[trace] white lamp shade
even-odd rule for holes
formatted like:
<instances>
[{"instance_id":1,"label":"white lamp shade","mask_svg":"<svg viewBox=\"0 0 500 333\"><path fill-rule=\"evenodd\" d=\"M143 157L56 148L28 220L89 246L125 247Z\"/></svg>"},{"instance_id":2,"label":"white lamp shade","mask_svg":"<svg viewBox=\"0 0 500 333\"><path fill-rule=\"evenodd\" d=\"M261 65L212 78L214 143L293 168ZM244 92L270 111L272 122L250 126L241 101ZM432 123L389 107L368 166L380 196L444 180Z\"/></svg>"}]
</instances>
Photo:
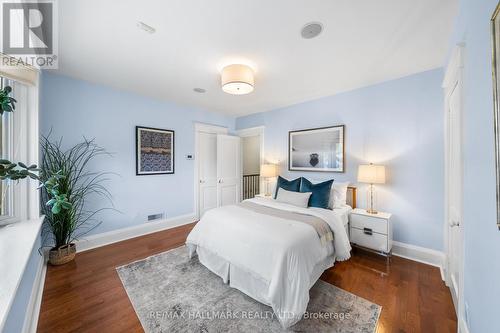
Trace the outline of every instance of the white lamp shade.
<instances>
[{"instance_id":1,"label":"white lamp shade","mask_svg":"<svg viewBox=\"0 0 500 333\"><path fill-rule=\"evenodd\" d=\"M278 175L277 171L277 165L273 164L262 164L260 170L260 176L264 178L270 178L275 177Z\"/></svg>"},{"instance_id":2,"label":"white lamp shade","mask_svg":"<svg viewBox=\"0 0 500 333\"><path fill-rule=\"evenodd\" d=\"M221 83L223 91L230 94L234 94L238 95L247 94L254 90L254 74L252 69L248 66L240 64L233 64L223 68L221 74Z\"/></svg>"},{"instance_id":3,"label":"white lamp shade","mask_svg":"<svg viewBox=\"0 0 500 333\"><path fill-rule=\"evenodd\" d=\"M368 165L360 165L358 168L358 182L364 183L375 184L381 184L385 183L386 179L385 174L385 166L379 165L370 164Z\"/></svg>"}]
</instances>

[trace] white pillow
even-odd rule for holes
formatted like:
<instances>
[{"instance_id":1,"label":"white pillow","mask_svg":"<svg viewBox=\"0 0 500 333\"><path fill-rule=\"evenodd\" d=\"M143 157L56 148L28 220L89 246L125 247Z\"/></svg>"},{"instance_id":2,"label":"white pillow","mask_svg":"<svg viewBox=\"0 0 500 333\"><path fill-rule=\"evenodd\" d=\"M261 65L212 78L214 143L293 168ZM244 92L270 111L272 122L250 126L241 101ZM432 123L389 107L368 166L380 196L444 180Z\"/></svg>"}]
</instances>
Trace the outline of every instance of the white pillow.
<instances>
[{"instance_id":1,"label":"white pillow","mask_svg":"<svg viewBox=\"0 0 500 333\"><path fill-rule=\"evenodd\" d=\"M312 193L313 192L300 192L288 191L282 188L279 188L277 194L276 201L289 204L300 207L307 208L308 206L309 199Z\"/></svg>"},{"instance_id":2,"label":"white pillow","mask_svg":"<svg viewBox=\"0 0 500 333\"><path fill-rule=\"evenodd\" d=\"M335 180L332 186L330 194L329 207L331 209L337 208L341 208L347 205L346 200L347 202L347 190L349 183L350 182L335 182Z\"/></svg>"}]
</instances>

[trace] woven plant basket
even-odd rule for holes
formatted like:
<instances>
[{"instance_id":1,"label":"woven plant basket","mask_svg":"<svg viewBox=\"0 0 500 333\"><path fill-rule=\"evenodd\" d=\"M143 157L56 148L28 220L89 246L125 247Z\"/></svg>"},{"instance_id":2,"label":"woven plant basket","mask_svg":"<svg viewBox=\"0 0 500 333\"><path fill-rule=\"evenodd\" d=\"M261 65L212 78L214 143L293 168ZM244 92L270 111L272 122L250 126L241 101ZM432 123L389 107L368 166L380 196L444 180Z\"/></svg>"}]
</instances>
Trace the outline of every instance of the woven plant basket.
<instances>
[{"instance_id":1,"label":"woven plant basket","mask_svg":"<svg viewBox=\"0 0 500 333\"><path fill-rule=\"evenodd\" d=\"M62 265L74 260L76 252L76 244L72 243L68 245L64 245L56 249L56 248L51 249L49 253L49 263L52 265Z\"/></svg>"}]
</instances>

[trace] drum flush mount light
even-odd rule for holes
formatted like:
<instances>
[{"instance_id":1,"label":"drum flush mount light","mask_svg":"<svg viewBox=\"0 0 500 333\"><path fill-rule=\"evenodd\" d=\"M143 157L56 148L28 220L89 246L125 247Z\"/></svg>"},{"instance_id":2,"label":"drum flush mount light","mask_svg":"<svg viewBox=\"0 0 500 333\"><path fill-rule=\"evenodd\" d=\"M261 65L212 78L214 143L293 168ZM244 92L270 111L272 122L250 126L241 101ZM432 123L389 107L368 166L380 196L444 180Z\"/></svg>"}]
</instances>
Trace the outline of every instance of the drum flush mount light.
<instances>
[{"instance_id":1,"label":"drum flush mount light","mask_svg":"<svg viewBox=\"0 0 500 333\"><path fill-rule=\"evenodd\" d=\"M253 71L249 66L241 64L234 64L226 66L222 69L221 76L221 80L222 90L227 93L232 94L239 95L248 94L254 90L254 75Z\"/></svg>"}]
</instances>

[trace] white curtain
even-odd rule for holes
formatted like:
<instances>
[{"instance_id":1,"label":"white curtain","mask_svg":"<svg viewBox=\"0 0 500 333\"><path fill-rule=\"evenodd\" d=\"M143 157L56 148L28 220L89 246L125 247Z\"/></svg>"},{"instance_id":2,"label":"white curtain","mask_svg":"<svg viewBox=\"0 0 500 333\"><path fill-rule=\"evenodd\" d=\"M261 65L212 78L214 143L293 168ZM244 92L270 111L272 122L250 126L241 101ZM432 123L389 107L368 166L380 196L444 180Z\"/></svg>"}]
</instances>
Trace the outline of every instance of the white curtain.
<instances>
[{"instance_id":1,"label":"white curtain","mask_svg":"<svg viewBox=\"0 0 500 333\"><path fill-rule=\"evenodd\" d=\"M13 162L22 162L29 165L34 164L38 164L38 152L39 148L38 131L38 90L36 86L29 85L18 81L8 80L4 80L4 86L12 86L12 97L17 100L16 107L13 112L5 112L2 118L2 158L8 159ZM3 213L20 221L39 218L39 207L38 182L30 179L2 183L3 203L4 206Z\"/></svg>"}]
</instances>

